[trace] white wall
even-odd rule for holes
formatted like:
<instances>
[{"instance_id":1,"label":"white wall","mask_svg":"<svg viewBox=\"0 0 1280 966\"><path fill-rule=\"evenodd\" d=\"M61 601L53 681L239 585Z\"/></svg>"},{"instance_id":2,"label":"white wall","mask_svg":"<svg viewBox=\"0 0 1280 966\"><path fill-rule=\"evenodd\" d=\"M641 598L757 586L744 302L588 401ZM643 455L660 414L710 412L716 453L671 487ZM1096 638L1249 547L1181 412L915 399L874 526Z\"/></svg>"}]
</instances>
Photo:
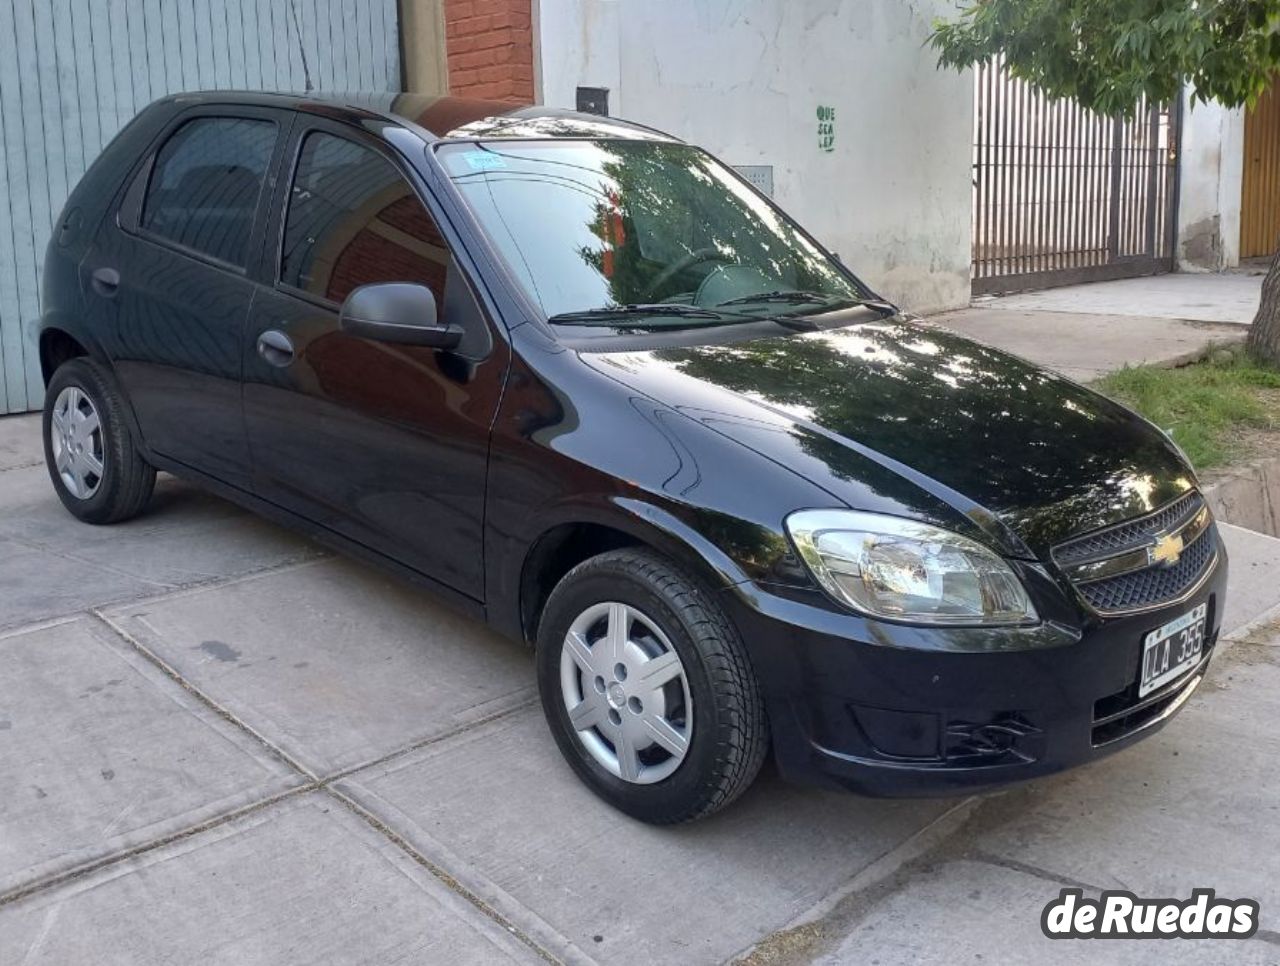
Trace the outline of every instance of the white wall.
<instances>
[{"instance_id":1,"label":"white wall","mask_svg":"<svg viewBox=\"0 0 1280 966\"><path fill-rule=\"evenodd\" d=\"M611 114L651 125L701 145L731 164L773 164L776 200L881 293L922 314L968 304L970 289L972 115L972 77L936 71L933 53L924 47L933 18L953 10L942 0L539 0L537 20L541 98L549 105L573 108L578 85L609 88ZM819 146L818 106L835 107L835 139L831 152Z\"/></svg>"},{"instance_id":2,"label":"white wall","mask_svg":"<svg viewBox=\"0 0 1280 966\"><path fill-rule=\"evenodd\" d=\"M601 87L610 90L610 114L622 116L619 14L620 0L535 0L535 57L539 97L543 104L567 108L575 108L577 87Z\"/></svg>"},{"instance_id":3,"label":"white wall","mask_svg":"<svg viewBox=\"0 0 1280 966\"><path fill-rule=\"evenodd\" d=\"M1229 110L1215 103L1191 105L1187 97L1183 112L1181 145L1177 259L1179 271L1217 271L1238 265L1244 146L1244 109Z\"/></svg>"}]
</instances>

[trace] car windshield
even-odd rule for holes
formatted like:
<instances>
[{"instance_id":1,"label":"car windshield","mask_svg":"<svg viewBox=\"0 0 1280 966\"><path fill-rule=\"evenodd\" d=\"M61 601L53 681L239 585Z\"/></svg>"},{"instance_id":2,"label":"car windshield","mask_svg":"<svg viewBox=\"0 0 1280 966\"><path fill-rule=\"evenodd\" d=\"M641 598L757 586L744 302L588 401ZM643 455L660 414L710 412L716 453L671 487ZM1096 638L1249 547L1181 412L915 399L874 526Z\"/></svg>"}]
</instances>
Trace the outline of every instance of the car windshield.
<instances>
[{"instance_id":1,"label":"car windshield","mask_svg":"<svg viewBox=\"0 0 1280 966\"><path fill-rule=\"evenodd\" d=\"M731 172L703 151L684 144L650 141L507 141L443 144L438 152L445 169L530 296L553 322L564 324L635 325L658 328L731 324L749 318L807 315L860 303L870 298L807 237Z\"/></svg>"}]
</instances>

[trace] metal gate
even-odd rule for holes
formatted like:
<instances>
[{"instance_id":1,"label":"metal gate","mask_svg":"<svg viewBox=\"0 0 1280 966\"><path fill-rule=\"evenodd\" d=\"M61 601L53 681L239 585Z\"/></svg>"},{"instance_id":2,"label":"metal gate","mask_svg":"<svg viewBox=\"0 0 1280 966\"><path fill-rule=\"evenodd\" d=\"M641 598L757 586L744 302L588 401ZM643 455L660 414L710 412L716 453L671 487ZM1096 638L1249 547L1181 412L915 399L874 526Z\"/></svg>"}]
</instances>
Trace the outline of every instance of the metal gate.
<instances>
[{"instance_id":1,"label":"metal gate","mask_svg":"<svg viewBox=\"0 0 1280 966\"><path fill-rule=\"evenodd\" d=\"M53 222L71 187L115 132L149 101L168 93L197 89L342 90L397 90L401 87L397 0L114 0L0 0L0 413L39 408L43 391L34 335L39 316L38 297L44 250Z\"/></svg>"},{"instance_id":2,"label":"metal gate","mask_svg":"<svg viewBox=\"0 0 1280 966\"><path fill-rule=\"evenodd\" d=\"M973 202L973 290L975 294L1012 292L1088 281L1171 272L1175 244L1177 109L1142 103L1133 120L1106 117L1086 110L1072 100L1051 101L1022 82L1009 77L997 61L976 70Z\"/></svg>"}]
</instances>

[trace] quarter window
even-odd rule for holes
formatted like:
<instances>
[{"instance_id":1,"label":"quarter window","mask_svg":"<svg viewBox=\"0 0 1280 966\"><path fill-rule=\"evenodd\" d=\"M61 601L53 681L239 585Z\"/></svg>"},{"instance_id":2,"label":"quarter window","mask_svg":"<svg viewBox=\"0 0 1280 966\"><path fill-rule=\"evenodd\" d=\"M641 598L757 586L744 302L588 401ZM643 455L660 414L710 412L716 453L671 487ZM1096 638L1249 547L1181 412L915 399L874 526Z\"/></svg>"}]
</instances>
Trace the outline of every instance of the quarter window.
<instances>
[{"instance_id":1,"label":"quarter window","mask_svg":"<svg viewBox=\"0 0 1280 966\"><path fill-rule=\"evenodd\" d=\"M245 267L252 224L276 138L276 125L271 121L240 118L210 117L196 119L183 124L165 143L159 152L144 201L141 222L144 229L181 245L233 265Z\"/></svg>"},{"instance_id":2,"label":"quarter window","mask_svg":"<svg viewBox=\"0 0 1280 966\"><path fill-rule=\"evenodd\" d=\"M435 223L406 180L388 160L372 150L342 138L315 131L304 139L290 195L279 275L284 284L339 304L357 286L379 282L416 282L430 286L441 312L450 258L449 251Z\"/></svg>"}]
</instances>

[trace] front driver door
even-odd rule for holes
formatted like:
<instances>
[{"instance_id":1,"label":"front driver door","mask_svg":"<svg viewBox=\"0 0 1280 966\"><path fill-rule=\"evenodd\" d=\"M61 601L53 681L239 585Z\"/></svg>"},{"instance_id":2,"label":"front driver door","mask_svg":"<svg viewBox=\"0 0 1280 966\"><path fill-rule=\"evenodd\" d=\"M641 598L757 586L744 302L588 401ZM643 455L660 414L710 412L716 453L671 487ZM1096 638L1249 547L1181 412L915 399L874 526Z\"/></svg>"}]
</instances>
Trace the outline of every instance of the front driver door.
<instances>
[{"instance_id":1,"label":"front driver door","mask_svg":"<svg viewBox=\"0 0 1280 966\"><path fill-rule=\"evenodd\" d=\"M300 115L290 142L292 177L281 186L279 250L267 259L268 282L254 298L246 331L244 404L256 492L264 498L392 558L474 599L483 599L482 535L489 434L508 366L509 350L493 329L427 205L391 155L353 129ZM426 283L437 297L439 319L460 324L467 334L453 352L375 342L340 331L338 309L346 296L359 285L391 281Z\"/></svg>"}]
</instances>

